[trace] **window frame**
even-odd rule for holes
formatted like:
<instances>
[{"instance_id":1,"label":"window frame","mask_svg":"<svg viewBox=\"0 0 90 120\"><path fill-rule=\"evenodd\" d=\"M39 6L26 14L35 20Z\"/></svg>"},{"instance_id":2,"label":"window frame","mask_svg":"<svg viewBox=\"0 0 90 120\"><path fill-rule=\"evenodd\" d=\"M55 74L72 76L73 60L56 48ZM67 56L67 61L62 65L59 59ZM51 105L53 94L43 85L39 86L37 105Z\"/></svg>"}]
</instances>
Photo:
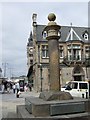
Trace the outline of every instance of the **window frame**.
<instances>
[{"instance_id":1,"label":"window frame","mask_svg":"<svg viewBox=\"0 0 90 120\"><path fill-rule=\"evenodd\" d=\"M41 47L42 52L41 57L44 58L49 58L48 51L48 45L43 45L41 46L42 48Z\"/></svg>"}]
</instances>

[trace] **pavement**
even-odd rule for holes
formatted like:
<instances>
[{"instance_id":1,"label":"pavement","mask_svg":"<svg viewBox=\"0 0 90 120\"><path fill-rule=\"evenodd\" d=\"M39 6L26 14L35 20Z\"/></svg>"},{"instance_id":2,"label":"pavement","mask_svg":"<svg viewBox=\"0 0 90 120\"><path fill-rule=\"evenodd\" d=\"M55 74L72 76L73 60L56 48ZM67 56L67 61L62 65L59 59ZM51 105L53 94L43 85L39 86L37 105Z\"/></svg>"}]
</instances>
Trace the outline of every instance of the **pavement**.
<instances>
[{"instance_id":1,"label":"pavement","mask_svg":"<svg viewBox=\"0 0 90 120\"><path fill-rule=\"evenodd\" d=\"M20 95L18 99L16 96L16 93L15 95L11 89L10 93L8 93L0 94L0 119L1 120L1 118L10 118L11 117L12 118L16 116L16 106L19 105L24 105L25 103L25 98L28 97L38 97L39 95L40 94L34 91L29 92L31 91L23 92L22 91Z\"/></svg>"},{"instance_id":2,"label":"pavement","mask_svg":"<svg viewBox=\"0 0 90 120\"><path fill-rule=\"evenodd\" d=\"M3 118L16 118L17 114L16 116L16 106L19 105L25 105L25 98L28 97L38 97L40 93L34 92L36 91L30 91L32 92L29 91L25 92L21 92L20 97L18 98L16 97L16 93L15 95L11 89L11 92L9 93L1 94L0 92L0 120Z\"/></svg>"}]
</instances>

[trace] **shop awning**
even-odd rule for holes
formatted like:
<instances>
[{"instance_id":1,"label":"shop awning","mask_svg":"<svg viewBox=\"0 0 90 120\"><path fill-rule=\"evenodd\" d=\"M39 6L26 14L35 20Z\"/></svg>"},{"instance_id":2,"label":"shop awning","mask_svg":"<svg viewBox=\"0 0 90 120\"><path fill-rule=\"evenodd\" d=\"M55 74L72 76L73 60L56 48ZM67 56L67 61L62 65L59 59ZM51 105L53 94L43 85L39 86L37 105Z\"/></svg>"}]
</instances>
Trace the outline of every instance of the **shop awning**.
<instances>
[{"instance_id":1,"label":"shop awning","mask_svg":"<svg viewBox=\"0 0 90 120\"><path fill-rule=\"evenodd\" d=\"M30 66L29 70L28 71L27 77L29 78L30 76L33 72L33 66Z\"/></svg>"}]
</instances>

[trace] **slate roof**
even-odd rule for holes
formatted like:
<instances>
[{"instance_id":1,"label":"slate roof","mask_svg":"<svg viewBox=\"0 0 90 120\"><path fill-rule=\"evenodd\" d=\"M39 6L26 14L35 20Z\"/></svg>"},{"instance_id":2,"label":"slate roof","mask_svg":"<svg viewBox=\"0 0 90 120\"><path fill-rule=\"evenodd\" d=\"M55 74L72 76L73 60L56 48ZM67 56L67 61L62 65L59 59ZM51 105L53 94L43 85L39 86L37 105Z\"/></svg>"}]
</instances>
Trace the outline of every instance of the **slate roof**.
<instances>
[{"instance_id":1,"label":"slate roof","mask_svg":"<svg viewBox=\"0 0 90 120\"><path fill-rule=\"evenodd\" d=\"M84 31L85 32L86 30L89 34L90 32L90 28L86 27L76 27L72 26L73 29L81 39L83 42L89 42L87 41L83 38ZM61 26L60 33L61 31L61 36L60 41L65 42L67 41L65 41L71 29L71 26ZM47 40L43 39L42 34L42 32L45 27L45 25L37 25L36 31L37 35L36 34L37 40L38 41L45 41ZM72 40L77 40L76 37L77 36L73 36L74 39Z\"/></svg>"},{"instance_id":2,"label":"slate roof","mask_svg":"<svg viewBox=\"0 0 90 120\"><path fill-rule=\"evenodd\" d=\"M42 33L45 27L45 25L37 25L36 31L38 32L36 32L37 34L36 33L37 41L41 41L44 40L42 41L46 40L44 38L43 40Z\"/></svg>"},{"instance_id":3,"label":"slate roof","mask_svg":"<svg viewBox=\"0 0 90 120\"><path fill-rule=\"evenodd\" d=\"M33 41L32 32L30 32L30 38L29 36L27 46L33 46Z\"/></svg>"}]
</instances>

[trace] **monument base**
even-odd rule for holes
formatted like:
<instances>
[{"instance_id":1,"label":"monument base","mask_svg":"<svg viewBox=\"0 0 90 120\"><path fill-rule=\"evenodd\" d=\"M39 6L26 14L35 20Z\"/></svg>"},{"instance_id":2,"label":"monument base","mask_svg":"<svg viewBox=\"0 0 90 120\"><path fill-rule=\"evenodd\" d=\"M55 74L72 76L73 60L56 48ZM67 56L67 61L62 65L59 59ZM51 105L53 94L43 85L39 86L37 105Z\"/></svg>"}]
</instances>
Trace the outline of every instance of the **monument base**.
<instances>
[{"instance_id":1,"label":"monument base","mask_svg":"<svg viewBox=\"0 0 90 120\"><path fill-rule=\"evenodd\" d=\"M36 117L40 117L45 116L43 117L61 115L72 114L83 113L88 112L88 101L87 99L75 98L72 100L60 100L62 101L58 100L46 101L37 97L33 98L35 97L31 98L25 98L25 107L29 113Z\"/></svg>"},{"instance_id":2,"label":"monument base","mask_svg":"<svg viewBox=\"0 0 90 120\"><path fill-rule=\"evenodd\" d=\"M90 118L89 111L89 103L88 99L78 98L73 98L69 93L63 92L42 92L39 97L31 97L25 98L25 105L23 106L17 106L17 116L20 118L28 118L43 119L41 120L48 118L54 120L56 119L61 120L66 120L66 119L70 120L75 118L75 120L88 120L89 116Z\"/></svg>"},{"instance_id":3,"label":"monument base","mask_svg":"<svg viewBox=\"0 0 90 120\"><path fill-rule=\"evenodd\" d=\"M59 91L53 91L55 92L51 91L43 91L45 92L41 92L39 98L40 98L46 101L59 100L68 100L73 99L73 98L69 92Z\"/></svg>"},{"instance_id":4,"label":"monument base","mask_svg":"<svg viewBox=\"0 0 90 120\"><path fill-rule=\"evenodd\" d=\"M90 114L87 113L89 112L81 113L74 114L70 114L66 115L68 114L64 115L52 116L48 116L44 117L46 116L38 117L40 116L36 117L28 112L25 107L25 105L20 105L18 106L17 107L17 117L21 119L19 120L24 120L28 119L33 120L89 120L90 118Z\"/></svg>"}]
</instances>

